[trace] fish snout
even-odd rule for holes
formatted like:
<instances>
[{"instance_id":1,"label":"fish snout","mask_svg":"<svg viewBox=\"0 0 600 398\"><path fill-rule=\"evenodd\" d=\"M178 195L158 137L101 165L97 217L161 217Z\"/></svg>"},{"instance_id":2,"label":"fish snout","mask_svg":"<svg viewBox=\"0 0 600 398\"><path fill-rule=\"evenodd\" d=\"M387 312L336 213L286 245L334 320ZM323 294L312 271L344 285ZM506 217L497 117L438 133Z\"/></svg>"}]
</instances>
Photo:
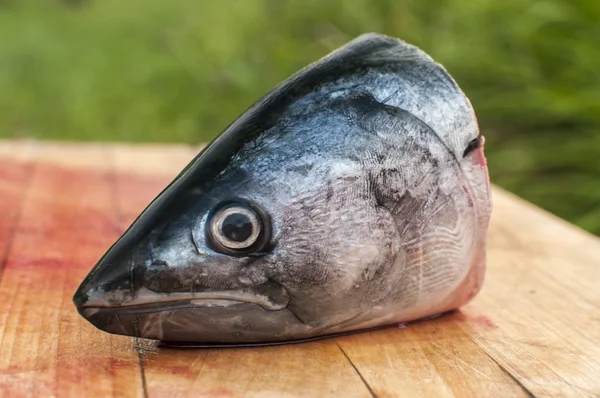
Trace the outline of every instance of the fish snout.
<instances>
[{"instance_id":1,"label":"fish snout","mask_svg":"<svg viewBox=\"0 0 600 398\"><path fill-rule=\"evenodd\" d=\"M135 251L130 249L126 242L119 241L101 258L80 285L73 297L73 302L80 311L85 307L108 307L119 306L133 299L136 293L143 285L146 278L146 267L142 258L150 258L149 250L139 246Z\"/></svg>"}]
</instances>

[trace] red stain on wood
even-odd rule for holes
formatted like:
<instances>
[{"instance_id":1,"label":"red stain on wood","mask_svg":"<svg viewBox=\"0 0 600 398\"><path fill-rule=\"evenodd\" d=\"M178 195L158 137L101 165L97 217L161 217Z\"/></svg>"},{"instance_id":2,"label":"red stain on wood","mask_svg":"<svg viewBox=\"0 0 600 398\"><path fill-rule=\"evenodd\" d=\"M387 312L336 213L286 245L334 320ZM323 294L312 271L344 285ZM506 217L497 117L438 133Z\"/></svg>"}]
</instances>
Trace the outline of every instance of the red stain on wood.
<instances>
[{"instance_id":1,"label":"red stain on wood","mask_svg":"<svg viewBox=\"0 0 600 398\"><path fill-rule=\"evenodd\" d=\"M492 320L485 316L481 315L480 316L476 316L471 318L468 318L468 321L475 325L484 329L497 329L498 327Z\"/></svg>"},{"instance_id":2,"label":"red stain on wood","mask_svg":"<svg viewBox=\"0 0 600 398\"><path fill-rule=\"evenodd\" d=\"M2 165L18 171L20 178L13 172L0 174L0 192L3 196L0 207L3 214L13 214L0 222L0 248L4 253L5 265L0 284L0 390L4 396L53 396L78 395L75 391L85 391L88 396L109 395L140 396L142 391L139 363L133 341L126 338L118 338L98 331L79 317L71 301L72 295L83 278L103 253L118 237L122 230L117 215L114 199L115 186L110 171L79 170L41 163L33 165L17 164L6 161Z\"/></svg>"},{"instance_id":3,"label":"red stain on wood","mask_svg":"<svg viewBox=\"0 0 600 398\"><path fill-rule=\"evenodd\" d=\"M210 397L219 398L226 398L235 397L235 394L228 390L224 388L213 388L204 393L200 393L199 397L206 398L212 398Z\"/></svg>"},{"instance_id":4,"label":"red stain on wood","mask_svg":"<svg viewBox=\"0 0 600 398\"><path fill-rule=\"evenodd\" d=\"M2 271L3 263L11 236L14 232L15 224L15 218L20 210L21 199L28 182L28 177L31 172L31 164L23 162L14 161L5 162L0 169L0 274Z\"/></svg>"}]
</instances>

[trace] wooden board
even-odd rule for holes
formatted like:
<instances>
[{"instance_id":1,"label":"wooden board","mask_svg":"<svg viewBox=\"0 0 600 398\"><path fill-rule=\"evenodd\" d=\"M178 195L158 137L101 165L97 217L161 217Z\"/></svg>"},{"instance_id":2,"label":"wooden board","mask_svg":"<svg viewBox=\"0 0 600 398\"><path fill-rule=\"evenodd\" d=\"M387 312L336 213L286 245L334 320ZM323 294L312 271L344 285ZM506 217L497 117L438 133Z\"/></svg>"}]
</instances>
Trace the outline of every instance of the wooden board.
<instances>
[{"instance_id":1,"label":"wooden board","mask_svg":"<svg viewBox=\"0 0 600 398\"><path fill-rule=\"evenodd\" d=\"M72 294L89 269L141 210L174 177L200 149L186 146L66 144L0 141L0 375L0 396L16 397L27 396L272 397L402 397L425 396L455 397L600 396L600 240L495 187L494 212L489 241L489 269L484 287L478 298L458 312L430 321L296 345L256 348L179 350L160 348L154 342L105 334L81 319L71 302Z\"/></svg>"}]
</instances>

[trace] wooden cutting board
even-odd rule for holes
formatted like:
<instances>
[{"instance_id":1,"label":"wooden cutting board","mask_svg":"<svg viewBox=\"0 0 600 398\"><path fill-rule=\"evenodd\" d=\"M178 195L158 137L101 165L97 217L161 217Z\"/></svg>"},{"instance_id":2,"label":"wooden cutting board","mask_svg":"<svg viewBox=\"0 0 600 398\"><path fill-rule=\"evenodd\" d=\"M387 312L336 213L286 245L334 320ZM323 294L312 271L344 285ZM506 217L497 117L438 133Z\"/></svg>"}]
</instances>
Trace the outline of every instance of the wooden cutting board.
<instances>
[{"instance_id":1,"label":"wooden cutting board","mask_svg":"<svg viewBox=\"0 0 600 398\"><path fill-rule=\"evenodd\" d=\"M179 350L160 348L154 342L106 334L91 326L78 315L71 301L75 288L103 253L154 196L183 168L200 149L186 146L136 145L104 145L0 141L0 336L0 396L65 397L138 396L161 397L455 397L600 396L600 240L495 187L494 212L489 241L489 269L482 293L461 311L430 321L297 345L257 348Z\"/></svg>"}]
</instances>

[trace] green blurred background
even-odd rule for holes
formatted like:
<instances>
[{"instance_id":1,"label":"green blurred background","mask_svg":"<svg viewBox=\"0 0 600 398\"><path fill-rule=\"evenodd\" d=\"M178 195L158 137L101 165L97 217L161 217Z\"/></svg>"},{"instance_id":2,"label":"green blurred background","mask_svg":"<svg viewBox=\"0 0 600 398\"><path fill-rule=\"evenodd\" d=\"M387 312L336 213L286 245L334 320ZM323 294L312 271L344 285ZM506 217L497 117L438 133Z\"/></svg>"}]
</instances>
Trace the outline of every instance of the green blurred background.
<instances>
[{"instance_id":1,"label":"green blurred background","mask_svg":"<svg viewBox=\"0 0 600 398\"><path fill-rule=\"evenodd\" d=\"M400 0L210 0L0 0L0 137L34 137L42 139L150 141L195 143L210 140L263 94L292 73L361 33L375 31L399 37L422 48L447 68L473 102L487 143L486 148L493 182L593 232L600 235L600 2L596 0L533 1L515 0L462 0L444 1Z\"/></svg>"}]
</instances>

